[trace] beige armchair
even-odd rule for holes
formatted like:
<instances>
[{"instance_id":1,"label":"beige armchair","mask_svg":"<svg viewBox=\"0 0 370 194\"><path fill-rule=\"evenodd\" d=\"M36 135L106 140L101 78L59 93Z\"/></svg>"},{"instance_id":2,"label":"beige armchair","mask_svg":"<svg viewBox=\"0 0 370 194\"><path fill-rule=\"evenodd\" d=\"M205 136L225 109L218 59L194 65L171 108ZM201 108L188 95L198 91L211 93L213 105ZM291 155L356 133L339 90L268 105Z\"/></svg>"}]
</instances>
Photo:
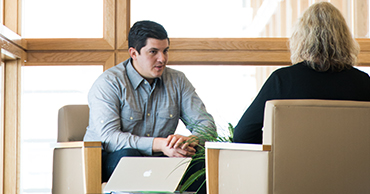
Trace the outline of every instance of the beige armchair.
<instances>
[{"instance_id":1,"label":"beige armchair","mask_svg":"<svg viewBox=\"0 0 370 194\"><path fill-rule=\"evenodd\" d=\"M261 193L276 194L297 193L301 194L354 193L370 193L370 102L341 101L327 100L273 100L266 103L264 126L263 145L229 143L206 143L206 164L208 193L214 194L233 193L251 193L256 194Z\"/></svg>"},{"instance_id":2,"label":"beige armchair","mask_svg":"<svg viewBox=\"0 0 370 194\"><path fill-rule=\"evenodd\" d=\"M58 115L58 142L54 150L53 169L52 194L68 194L77 193L81 194L94 193L101 193L101 142L85 142L82 140L88 125L89 113L89 109L88 105L68 105L60 108Z\"/></svg>"}]
</instances>

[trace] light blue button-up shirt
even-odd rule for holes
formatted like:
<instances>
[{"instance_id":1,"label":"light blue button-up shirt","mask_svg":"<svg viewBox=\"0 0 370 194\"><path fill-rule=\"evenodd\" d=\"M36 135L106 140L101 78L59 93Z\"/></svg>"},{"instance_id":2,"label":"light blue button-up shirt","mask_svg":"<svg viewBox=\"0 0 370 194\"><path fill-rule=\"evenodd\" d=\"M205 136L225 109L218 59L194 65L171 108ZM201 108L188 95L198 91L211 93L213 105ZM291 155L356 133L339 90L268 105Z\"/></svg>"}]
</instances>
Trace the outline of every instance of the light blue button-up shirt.
<instances>
[{"instance_id":1,"label":"light blue button-up shirt","mask_svg":"<svg viewBox=\"0 0 370 194\"><path fill-rule=\"evenodd\" d=\"M203 103L195 91L195 89L183 73L179 71L166 67L161 77L154 80L151 86L133 67L131 63L131 59L129 59L105 71L95 82L89 92L88 97L90 112L89 124L83 141L101 141L104 150L111 152L119 150L123 148L133 148L139 150L142 154L149 155L153 155L152 150L152 146L154 137L165 137L174 133L180 118L193 135L199 136L199 132L191 127L198 124L216 130L212 116L207 112Z\"/></svg>"}]
</instances>

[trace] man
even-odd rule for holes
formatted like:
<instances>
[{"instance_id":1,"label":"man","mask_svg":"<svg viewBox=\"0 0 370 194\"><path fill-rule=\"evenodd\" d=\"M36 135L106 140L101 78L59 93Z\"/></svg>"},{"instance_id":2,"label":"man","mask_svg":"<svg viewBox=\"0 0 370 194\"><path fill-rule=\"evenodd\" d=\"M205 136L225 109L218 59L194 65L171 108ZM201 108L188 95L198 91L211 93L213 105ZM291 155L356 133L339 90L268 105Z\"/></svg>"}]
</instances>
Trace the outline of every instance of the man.
<instances>
[{"instance_id":1,"label":"man","mask_svg":"<svg viewBox=\"0 0 370 194\"><path fill-rule=\"evenodd\" d=\"M88 99L90 110L90 119L84 141L102 141L102 178L104 182L108 180L121 157L128 156L159 156L163 155L171 157L192 157L196 152L195 147L199 141L200 133L189 126L200 125L213 129L212 134L216 129L212 116L207 113L204 105L196 93L194 88L182 72L165 67L168 61L169 41L166 30L160 24L150 21L139 21L132 26L129 33L129 59L107 70L96 80L88 94ZM180 118L192 133L189 137L179 135L174 133Z\"/></svg>"}]
</instances>

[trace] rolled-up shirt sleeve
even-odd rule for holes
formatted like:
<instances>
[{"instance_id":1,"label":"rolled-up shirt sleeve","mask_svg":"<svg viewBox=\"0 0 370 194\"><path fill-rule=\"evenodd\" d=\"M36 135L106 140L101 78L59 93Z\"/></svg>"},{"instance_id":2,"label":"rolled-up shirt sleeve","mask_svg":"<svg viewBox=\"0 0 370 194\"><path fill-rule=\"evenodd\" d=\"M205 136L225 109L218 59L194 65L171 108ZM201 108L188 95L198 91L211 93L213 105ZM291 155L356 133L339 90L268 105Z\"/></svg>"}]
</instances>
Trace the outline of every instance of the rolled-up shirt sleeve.
<instances>
[{"instance_id":1,"label":"rolled-up shirt sleeve","mask_svg":"<svg viewBox=\"0 0 370 194\"><path fill-rule=\"evenodd\" d=\"M217 132L214 120L211 114L207 112L205 105L196 92L195 89L189 80L183 75L180 81L182 97L181 98L181 118L186 126L188 130L190 130L193 135L200 137L206 134L217 135Z\"/></svg>"},{"instance_id":2,"label":"rolled-up shirt sleeve","mask_svg":"<svg viewBox=\"0 0 370 194\"><path fill-rule=\"evenodd\" d=\"M90 111L89 127L85 136L85 140L90 140L101 141L104 150L110 152L116 151L125 148L133 148L138 150L145 155L152 155L152 149L153 137L141 137L128 132L131 130L122 129L121 119L122 109L124 105L124 100L123 96L125 93L125 85L118 79L114 76L109 76L109 73L99 77L93 85L89 92L88 99ZM129 118L133 118L135 115L129 116Z\"/></svg>"}]
</instances>

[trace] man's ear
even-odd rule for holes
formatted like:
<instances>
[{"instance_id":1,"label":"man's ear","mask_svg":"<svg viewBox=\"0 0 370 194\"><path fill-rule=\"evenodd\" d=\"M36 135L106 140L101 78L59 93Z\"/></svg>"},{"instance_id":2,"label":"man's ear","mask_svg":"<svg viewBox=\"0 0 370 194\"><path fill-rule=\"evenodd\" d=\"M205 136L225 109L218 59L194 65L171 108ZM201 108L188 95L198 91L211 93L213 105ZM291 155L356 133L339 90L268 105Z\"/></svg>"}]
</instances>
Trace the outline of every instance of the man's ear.
<instances>
[{"instance_id":1,"label":"man's ear","mask_svg":"<svg viewBox=\"0 0 370 194\"><path fill-rule=\"evenodd\" d=\"M139 55L139 54L135 48L131 47L130 46L129 51L130 57L135 60L137 59L137 55Z\"/></svg>"}]
</instances>

